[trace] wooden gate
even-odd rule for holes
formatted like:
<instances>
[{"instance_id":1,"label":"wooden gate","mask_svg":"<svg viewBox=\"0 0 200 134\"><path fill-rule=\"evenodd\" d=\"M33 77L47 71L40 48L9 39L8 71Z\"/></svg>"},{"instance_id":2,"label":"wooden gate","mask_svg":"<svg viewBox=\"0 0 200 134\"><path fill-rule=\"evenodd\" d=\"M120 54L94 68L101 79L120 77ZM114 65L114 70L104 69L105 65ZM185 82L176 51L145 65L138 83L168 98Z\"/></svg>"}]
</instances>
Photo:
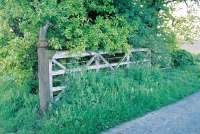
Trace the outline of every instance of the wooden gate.
<instances>
[{"instance_id":1,"label":"wooden gate","mask_svg":"<svg viewBox=\"0 0 200 134\"><path fill-rule=\"evenodd\" d=\"M40 108L43 113L47 108L49 103L54 101L57 100L56 95L57 95L66 88L63 86L54 85L54 78L58 76L62 76L66 74L67 73L77 72L89 70L99 70L105 68L115 71L117 69L121 66L126 66L127 68L130 64L137 63L149 63L151 66L151 52L150 50L146 48L142 48L132 49L127 52L128 53L118 52L112 53L100 52L88 51L90 52L73 53L66 51L56 51L48 50L48 45L46 37L47 30L50 24L47 21L46 25L40 28L39 36L38 49L38 68L39 86ZM138 61L133 58L138 52L146 53L143 55L146 55L142 58L143 59ZM72 61L71 63L72 58L76 62L76 66L75 67ZM69 67L68 64L72 64ZM135 56L138 57L140 56Z\"/></svg>"},{"instance_id":2,"label":"wooden gate","mask_svg":"<svg viewBox=\"0 0 200 134\"><path fill-rule=\"evenodd\" d=\"M117 69L121 66L129 67L130 64L147 64L151 65L151 52L149 49L145 48L141 48L133 49L126 53L120 52L113 53L111 54L104 52L95 52L91 51L89 52L75 53L71 53L67 51L54 51L43 48L39 49L43 49L40 56L41 56L43 60L41 62L39 59L39 84L40 91L42 91L40 94L40 99L41 97L47 101L52 102L58 100L58 99L57 95L66 88L64 87L66 86L60 86L54 85L54 78L59 76L63 76L68 73L80 72L81 71L94 70L98 71L101 69L106 69L113 70L113 71ZM134 59L134 55L136 55L139 53L143 53L144 56L139 60ZM76 61L75 63L69 60L73 60ZM69 64L71 65L73 66L69 66ZM43 90L41 89L45 89L45 91Z\"/></svg>"},{"instance_id":3,"label":"wooden gate","mask_svg":"<svg viewBox=\"0 0 200 134\"><path fill-rule=\"evenodd\" d=\"M128 67L130 64L137 63L150 63L151 61L149 57L151 57L150 54L151 54L149 49L144 48L140 48L136 49L133 49L127 53L123 53L119 52L117 53L109 54L105 52L91 52L75 53L70 53L66 51L61 51L63 52L58 51L49 58L49 85L50 95L51 101L57 100L54 93L58 94L58 92L65 90L65 86L55 86L53 85L54 81L54 77L64 75L67 73L77 72L81 71L92 70L98 70L106 68L114 71L115 70L119 68L120 66L124 66ZM143 52L145 53L145 57L143 57L143 59L139 61L133 61L132 56L139 52ZM77 61L74 63L66 63L66 60L70 60L70 59L74 59ZM73 66L68 66L70 64ZM86 60L81 60L84 59Z\"/></svg>"}]
</instances>

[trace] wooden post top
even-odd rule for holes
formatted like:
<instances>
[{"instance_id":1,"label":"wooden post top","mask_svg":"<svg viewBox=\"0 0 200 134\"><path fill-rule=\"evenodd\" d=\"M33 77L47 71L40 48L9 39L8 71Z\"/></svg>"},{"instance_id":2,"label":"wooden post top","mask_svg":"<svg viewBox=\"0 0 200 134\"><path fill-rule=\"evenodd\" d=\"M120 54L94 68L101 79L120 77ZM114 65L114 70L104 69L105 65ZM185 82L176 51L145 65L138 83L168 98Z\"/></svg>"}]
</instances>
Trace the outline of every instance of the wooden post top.
<instances>
[{"instance_id":1,"label":"wooden post top","mask_svg":"<svg viewBox=\"0 0 200 134\"><path fill-rule=\"evenodd\" d=\"M47 21L45 25L44 26L40 28L39 35L39 41L37 47L40 48L47 48L48 47L48 43L47 38L46 39L48 29L51 24L51 23Z\"/></svg>"}]
</instances>

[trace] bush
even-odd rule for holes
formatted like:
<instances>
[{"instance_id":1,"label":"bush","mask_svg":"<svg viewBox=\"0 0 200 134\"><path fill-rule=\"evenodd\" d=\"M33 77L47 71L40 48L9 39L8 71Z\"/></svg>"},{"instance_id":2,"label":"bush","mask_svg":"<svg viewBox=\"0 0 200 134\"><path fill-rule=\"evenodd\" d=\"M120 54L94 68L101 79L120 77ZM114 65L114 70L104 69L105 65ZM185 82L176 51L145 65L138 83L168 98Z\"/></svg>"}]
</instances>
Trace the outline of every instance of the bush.
<instances>
[{"instance_id":1,"label":"bush","mask_svg":"<svg viewBox=\"0 0 200 134\"><path fill-rule=\"evenodd\" d=\"M38 34L39 28L45 24L48 20L52 24L48 32L49 49L76 51L92 50L119 51L126 51L132 47L141 47L150 48L152 51L152 61L154 65L165 66L169 63L169 58L165 59L170 54L171 50L169 50L170 46L174 44L174 37L170 30L169 34L167 34L162 26L163 18L159 11L165 12L163 14L167 13L166 7L163 1L148 1L140 0L136 1L124 0L100 0L96 1L92 0L30 0L21 0L17 1L9 0L0 0L0 64L3 72L19 72L16 76L21 77L21 73L28 72L33 79L37 68L37 59L36 46L38 39Z\"/></svg>"},{"instance_id":2,"label":"bush","mask_svg":"<svg viewBox=\"0 0 200 134\"><path fill-rule=\"evenodd\" d=\"M192 54L184 50L176 50L176 51L172 53L172 66L175 67L184 66L189 65L193 65L194 63L194 59Z\"/></svg>"},{"instance_id":3,"label":"bush","mask_svg":"<svg viewBox=\"0 0 200 134\"><path fill-rule=\"evenodd\" d=\"M194 58L195 64L199 64L200 62L200 54L196 54L195 56L194 54Z\"/></svg>"}]
</instances>

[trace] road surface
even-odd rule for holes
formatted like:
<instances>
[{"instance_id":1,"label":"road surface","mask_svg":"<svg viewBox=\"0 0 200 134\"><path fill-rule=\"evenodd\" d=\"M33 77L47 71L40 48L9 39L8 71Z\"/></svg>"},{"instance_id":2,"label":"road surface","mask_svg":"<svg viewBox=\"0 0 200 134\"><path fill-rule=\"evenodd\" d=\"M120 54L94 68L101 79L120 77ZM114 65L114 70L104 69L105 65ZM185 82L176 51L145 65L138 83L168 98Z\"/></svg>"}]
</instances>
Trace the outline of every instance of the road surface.
<instances>
[{"instance_id":1,"label":"road surface","mask_svg":"<svg viewBox=\"0 0 200 134\"><path fill-rule=\"evenodd\" d=\"M197 93L192 95L174 104L164 107L157 111L148 114L143 117L137 119L123 124L115 128L111 129L106 132L101 133L104 134L200 134L200 92Z\"/></svg>"}]
</instances>

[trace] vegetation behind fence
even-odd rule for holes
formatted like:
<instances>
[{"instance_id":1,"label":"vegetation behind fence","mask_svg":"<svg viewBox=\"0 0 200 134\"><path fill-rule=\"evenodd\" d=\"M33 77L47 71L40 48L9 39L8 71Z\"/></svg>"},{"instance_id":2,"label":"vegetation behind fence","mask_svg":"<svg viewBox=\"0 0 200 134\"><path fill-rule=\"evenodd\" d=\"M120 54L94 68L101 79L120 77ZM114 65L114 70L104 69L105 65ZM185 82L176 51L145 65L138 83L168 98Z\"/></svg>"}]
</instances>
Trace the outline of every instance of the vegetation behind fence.
<instances>
[{"instance_id":1,"label":"vegetation behind fence","mask_svg":"<svg viewBox=\"0 0 200 134\"><path fill-rule=\"evenodd\" d=\"M37 61L36 46L38 39L38 32L41 26L42 26L48 21L51 23L48 34L49 44L50 49L62 50L65 49L72 51L85 50L98 50L100 49L108 51L122 50L127 51L130 47L135 47L139 48L143 47L152 49L152 63L161 66L169 64L170 51L174 48L175 42L175 35L170 30L165 28L162 23L168 16L168 8L165 4L165 1L145 1L141 0L137 1L123 0L124 1L115 0L117 1L107 0L100 1L82 0L73 0L61 1L57 0L29 1L23 1L2 0L0 3L0 60L2 72L12 72L19 80L23 81L24 73L28 74L32 81L37 78ZM32 82L33 90L37 91L35 82Z\"/></svg>"}]
</instances>

